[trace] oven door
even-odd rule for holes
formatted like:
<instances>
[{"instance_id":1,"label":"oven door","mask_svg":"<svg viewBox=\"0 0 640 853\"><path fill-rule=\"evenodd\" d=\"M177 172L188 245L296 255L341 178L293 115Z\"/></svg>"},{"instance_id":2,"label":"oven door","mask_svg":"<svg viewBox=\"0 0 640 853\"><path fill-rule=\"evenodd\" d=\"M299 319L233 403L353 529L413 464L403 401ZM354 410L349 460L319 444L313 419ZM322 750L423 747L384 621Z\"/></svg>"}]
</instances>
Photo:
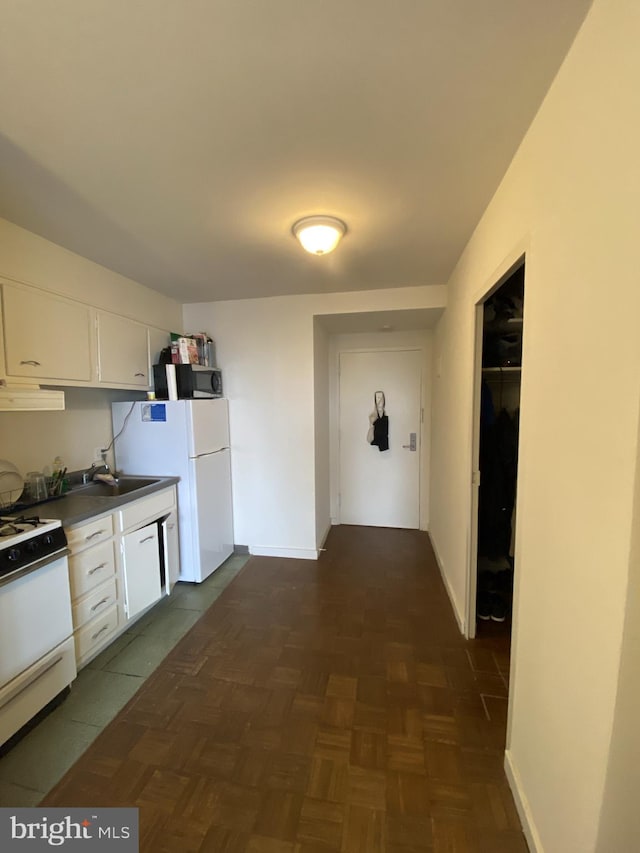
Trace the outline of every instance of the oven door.
<instances>
[{"instance_id":1,"label":"oven door","mask_svg":"<svg viewBox=\"0 0 640 853\"><path fill-rule=\"evenodd\" d=\"M39 566L7 579L0 587L0 688L6 684L73 634L67 555L46 561Z\"/></svg>"}]
</instances>

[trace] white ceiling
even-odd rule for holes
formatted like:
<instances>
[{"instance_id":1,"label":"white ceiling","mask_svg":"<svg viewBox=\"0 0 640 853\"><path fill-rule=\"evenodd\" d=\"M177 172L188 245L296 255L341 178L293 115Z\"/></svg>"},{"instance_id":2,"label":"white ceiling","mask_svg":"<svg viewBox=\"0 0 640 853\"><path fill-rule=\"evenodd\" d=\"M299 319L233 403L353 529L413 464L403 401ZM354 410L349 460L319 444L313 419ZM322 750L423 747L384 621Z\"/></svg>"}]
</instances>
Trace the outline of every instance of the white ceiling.
<instances>
[{"instance_id":1,"label":"white ceiling","mask_svg":"<svg viewBox=\"0 0 640 853\"><path fill-rule=\"evenodd\" d=\"M0 21L0 215L183 302L287 294L444 283L508 165L587 11L589 0L179 0L1 0ZM347 222L349 231L334 255L316 258L303 252L291 236L291 224L303 215L333 213Z\"/></svg>"}]
</instances>

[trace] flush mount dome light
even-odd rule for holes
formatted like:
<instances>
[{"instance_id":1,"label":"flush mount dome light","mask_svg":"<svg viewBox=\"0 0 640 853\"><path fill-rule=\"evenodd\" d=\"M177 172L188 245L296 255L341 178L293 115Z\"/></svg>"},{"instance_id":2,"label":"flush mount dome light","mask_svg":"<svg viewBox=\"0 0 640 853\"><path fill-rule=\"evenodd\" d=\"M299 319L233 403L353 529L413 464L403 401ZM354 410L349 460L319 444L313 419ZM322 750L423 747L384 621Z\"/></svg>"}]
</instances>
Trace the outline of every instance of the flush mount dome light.
<instances>
[{"instance_id":1,"label":"flush mount dome light","mask_svg":"<svg viewBox=\"0 0 640 853\"><path fill-rule=\"evenodd\" d=\"M305 250L313 254L320 255L327 254L334 250L347 230L345 223L335 217L327 216L310 216L299 220L294 224L292 230L294 235L299 241Z\"/></svg>"}]
</instances>

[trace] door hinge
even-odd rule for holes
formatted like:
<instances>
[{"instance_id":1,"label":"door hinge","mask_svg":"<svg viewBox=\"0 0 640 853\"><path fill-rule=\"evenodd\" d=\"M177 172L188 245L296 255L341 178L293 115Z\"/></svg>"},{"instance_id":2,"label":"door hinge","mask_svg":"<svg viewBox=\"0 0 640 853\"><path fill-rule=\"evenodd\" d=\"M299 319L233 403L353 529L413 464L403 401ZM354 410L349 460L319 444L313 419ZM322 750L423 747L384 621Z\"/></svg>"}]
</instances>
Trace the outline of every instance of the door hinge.
<instances>
[{"instance_id":1,"label":"door hinge","mask_svg":"<svg viewBox=\"0 0 640 853\"><path fill-rule=\"evenodd\" d=\"M423 425L424 421L424 407L422 407L421 410L421 422Z\"/></svg>"},{"instance_id":2,"label":"door hinge","mask_svg":"<svg viewBox=\"0 0 640 853\"><path fill-rule=\"evenodd\" d=\"M480 486L481 474L480 469L476 471L472 472L472 485Z\"/></svg>"}]
</instances>

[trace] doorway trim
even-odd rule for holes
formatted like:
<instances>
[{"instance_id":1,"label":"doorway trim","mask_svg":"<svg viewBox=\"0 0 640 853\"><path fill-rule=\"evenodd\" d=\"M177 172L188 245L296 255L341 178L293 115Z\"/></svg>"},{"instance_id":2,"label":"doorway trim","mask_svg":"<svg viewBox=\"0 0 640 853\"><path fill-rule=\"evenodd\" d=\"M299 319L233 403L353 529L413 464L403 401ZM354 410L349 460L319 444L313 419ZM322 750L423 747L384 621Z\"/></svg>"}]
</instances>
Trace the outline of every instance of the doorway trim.
<instances>
[{"instance_id":1,"label":"doorway trim","mask_svg":"<svg viewBox=\"0 0 640 853\"><path fill-rule=\"evenodd\" d=\"M470 510L467 563L466 592L466 639L474 639L476 635L477 561L479 488L480 482L479 459L481 395L484 304L491 295L502 286L505 282L518 268L526 263L528 270L530 262L530 238L521 243L507 256L478 293L473 298L473 324L474 334L471 431L471 467L469 480L470 486L469 504ZM513 613L516 609L516 592L514 586Z\"/></svg>"},{"instance_id":2,"label":"doorway trim","mask_svg":"<svg viewBox=\"0 0 640 853\"><path fill-rule=\"evenodd\" d=\"M420 502L419 506L420 530L427 530L429 522L429 491L431 424L431 364L433 341L433 328L418 328L383 333L375 332L358 332L333 335L330 342L330 469L331 525L341 524L338 500L340 474L339 465L339 365L341 353L420 350L423 358L422 383L422 399L423 417L420 426Z\"/></svg>"},{"instance_id":3,"label":"doorway trim","mask_svg":"<svg viewBox=\"0 0 640 853\"><path fill-rule=\"evenodd\" d=\"M337 416L340 424L342 393L342 368L341 364L342 356L361 353L398 352L415 352L421 356L420 367L420 398L418 402L420 413L418 425L419 446L418 463L418 503L417 507L418 529L422 529L423 487L423 443L425 403L424 396L425 373L424 356L424 350L417 346L406 345L408 346L372 347L365 347L357 349L343 349L337 351L338 361ZM342 481L343 473L340 461L340 449L343 438L338 428L338 463L337 476L338 498L337 514L338 524L342 523L341 519L342 511L340 496L342 492Z\"/></svg>"}]
</instances>

